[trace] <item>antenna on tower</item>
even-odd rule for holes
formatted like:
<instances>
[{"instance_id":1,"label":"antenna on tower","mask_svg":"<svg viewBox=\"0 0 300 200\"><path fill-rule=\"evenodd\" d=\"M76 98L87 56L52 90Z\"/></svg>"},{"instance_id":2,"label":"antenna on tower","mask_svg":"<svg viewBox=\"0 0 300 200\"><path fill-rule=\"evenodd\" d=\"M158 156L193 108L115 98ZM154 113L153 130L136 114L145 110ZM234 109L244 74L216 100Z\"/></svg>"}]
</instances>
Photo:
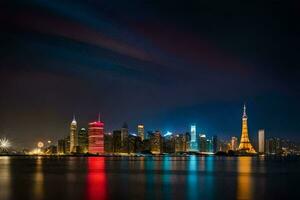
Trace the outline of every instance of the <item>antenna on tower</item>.
<instances>
[{"instance_id":1,"label":"antenna on tower","mask_svg":"<svg viewBox=\"0 0 300 200\"><path fill-rule=\"evenodd\" d=\"M98 114L98 122L102 122L101 121L100 118L101 120L100 115L100 111Z\"/></svg>"},{"instance_id":2,"label":"antenna on tower","mask_svg":"<svg viewBox=\"0 0 300 200\"><path fill-rule=\"evenodd\" d=\"M246 104L244 102L243 113L243 117L246 117L247 116L246 111Z\"/></svg>"}]
</instances>

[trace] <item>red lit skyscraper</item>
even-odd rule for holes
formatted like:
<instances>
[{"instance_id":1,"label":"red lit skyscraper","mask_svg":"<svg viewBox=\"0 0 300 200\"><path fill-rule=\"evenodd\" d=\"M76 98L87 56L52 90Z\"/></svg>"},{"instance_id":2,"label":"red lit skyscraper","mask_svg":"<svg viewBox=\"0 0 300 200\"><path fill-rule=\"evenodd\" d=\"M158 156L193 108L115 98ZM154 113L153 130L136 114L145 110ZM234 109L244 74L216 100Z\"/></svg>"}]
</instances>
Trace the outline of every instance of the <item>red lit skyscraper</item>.
<instances>
[{"instance_id":1,"label":"red lit skyscraper","mask_svg":"<svg viewBox=\"0 0 300 200\"><path fill-rule=\"evenodd\" d=\"M100 154L104 153L104 123L100 121L100 116L98 120L99 121L97 121L90 123L89 124L88 134L89 144L88 149L89 153L96 154Z\"/></svg>"}]
</instances>

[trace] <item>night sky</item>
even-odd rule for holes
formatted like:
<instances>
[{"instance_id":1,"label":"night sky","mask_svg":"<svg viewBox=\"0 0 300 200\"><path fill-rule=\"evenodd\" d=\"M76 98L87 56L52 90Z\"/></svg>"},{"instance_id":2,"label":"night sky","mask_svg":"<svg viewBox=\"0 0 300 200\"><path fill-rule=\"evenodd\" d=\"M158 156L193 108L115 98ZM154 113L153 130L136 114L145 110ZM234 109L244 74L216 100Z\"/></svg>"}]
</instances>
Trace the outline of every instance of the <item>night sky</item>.
<instances>
[{"instance_id":1,"label":"night sky","mask_svg":"<svg viewBox=\"0 0 300 200\"><path fill-rule=\"evenodd\" d=\"M300 123L299 20L299 4L282 1L177 1L110 0L106 1L93 0L71 1L54 0L18 1L7 0L0 3L0 40L1 44L0 53L0 135L10 138L16 146L32 147L39 140L56 140L69 134L69 126L74 112L80 127L86 127L88 122L96 120L99 111L107 132L120 128L125 121L129 124L130 132L135 132L137 123L144 123L146 130L157 130L179 132L187 131L192 123L197 123L197 131L226 138L236 135L240 137L241 127L242 105L246 101L248 108L250 138L255 138L259 129L264 127L267 135L300 140Z\"/></svg>"}]
</instances>

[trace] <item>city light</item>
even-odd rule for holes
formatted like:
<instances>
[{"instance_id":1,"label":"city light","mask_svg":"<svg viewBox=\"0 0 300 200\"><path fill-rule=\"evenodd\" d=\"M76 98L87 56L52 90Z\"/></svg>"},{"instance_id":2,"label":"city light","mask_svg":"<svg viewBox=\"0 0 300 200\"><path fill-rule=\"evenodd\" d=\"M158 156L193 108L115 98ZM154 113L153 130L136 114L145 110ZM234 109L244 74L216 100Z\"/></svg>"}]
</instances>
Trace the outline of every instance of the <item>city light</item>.
<instances>
[{"instance_id":1,"label":"city light","mask_svg":"<svg viewBox=\"0 0 300 200\"><path fill-rule=\"evenodd\" d=\"M0 141L0 149L3 150L7 150L11 145L8 139L6 138L1 138Z\"/></svg>"},{"instance_id":2,"label":"city light","mask_svg":"<svg viewBox=\"0 0 300 200\"><path fill-rule=\"evenodd\" d=\"M37 143L38 148L43 148L44 147L44 143L40 141L40 142Z\"/></svg>"},{"instance_id":3,"label":"city light","mask_svg":"<svg viewBox=\"0 0 300 200\"><path fill-rule=\"evenodd\" d=\"M167 132L164 136L165 137L172 135L172 132L168 131Z\"/></svg>"}]
</instances>

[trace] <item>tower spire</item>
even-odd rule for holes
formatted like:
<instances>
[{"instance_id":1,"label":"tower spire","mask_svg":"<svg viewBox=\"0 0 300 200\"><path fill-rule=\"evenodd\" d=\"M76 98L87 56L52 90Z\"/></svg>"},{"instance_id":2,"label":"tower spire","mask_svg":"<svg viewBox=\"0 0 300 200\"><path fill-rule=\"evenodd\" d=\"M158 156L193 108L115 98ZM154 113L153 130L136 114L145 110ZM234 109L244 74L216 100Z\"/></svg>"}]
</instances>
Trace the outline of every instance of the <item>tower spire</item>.
<instances>
[{"instance_id":1,"label":"tower spire","mask_svg":"<svg viewBox=\"0 0 300 200\"><path fill-rule=\"evenodd\" d=\"M73 121L76 121L74 112L73 115Z\"/></svg>"},{"instance_id":2,"label":"tower spire","mask_svg":"<svg viewBox=\"0 0 300 200\"><path fill-rule=\"evenodd\" d=\"M243 152L250 153L252 154L256 152L252 145L251 145L248 133L248 128L247 117L246 110L246 106L244 103L243 112L242 126L242 130L241 137L239 147L238 149Z\"/></svg>"},{"instance_id":3,"label":"tower spire","mask_svg":"<svg viewBox=\"0 0 300 200\"><path fill-rule=\"evenodd\" d=\"M243 117L247 117L246 110L246 104L244 102L243 111Z\"/></svg>"},{"instance_id":4,"label":"tower spire","mask_svg":"<svg viewBox=\"0 0 300 200\"><path fill-rule=\"evenodd\" d=\"M99 111L98 116L98 122L101 122L100 113Z\"/></svg>"}]
</instances>

